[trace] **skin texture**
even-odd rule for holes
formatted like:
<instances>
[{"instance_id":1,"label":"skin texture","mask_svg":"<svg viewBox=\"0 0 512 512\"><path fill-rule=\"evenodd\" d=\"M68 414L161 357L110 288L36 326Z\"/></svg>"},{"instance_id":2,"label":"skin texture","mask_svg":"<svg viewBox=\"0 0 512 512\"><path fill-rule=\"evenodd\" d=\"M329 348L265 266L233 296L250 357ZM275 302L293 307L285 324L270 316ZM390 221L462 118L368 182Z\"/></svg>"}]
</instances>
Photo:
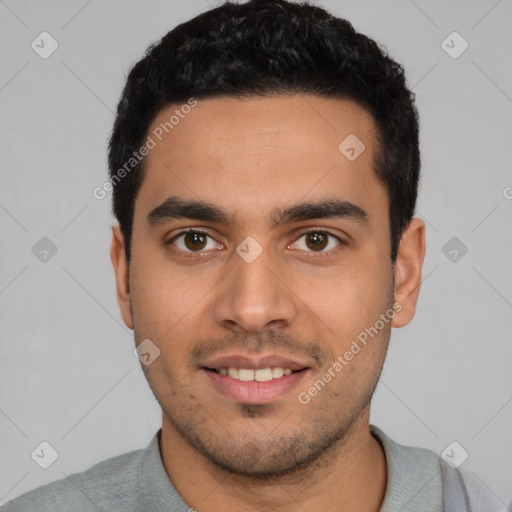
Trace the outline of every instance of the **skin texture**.
<instances>
[{"instance_id":1,"label":"skin texture","mask_svg":"<svg viewBox=\"0 0 512 512\"><path fill-rule=\"evenodd\" d=\"M133 329L137 344L148 338L161 350L160 356L143 370L163 412L161 454L168 476L187 504L199 511L317 510L379 511L387 483L385 456L378 442L369 433L370 401L384 362L392 325L399 328L412 320L418 296L425 248L425 225L414 217L403 236L395 265L391 261L387 190L373 172L376 127L367 112L351 101L297 95L246 99L218 98L203 100L146 156L144 180L135 202L131 260L128 272L122 233L117 225L113 227L111 255L116 277L118 301L125 324ZM298 360L310 369L295 387L268 404L252 405L225 397L213 384L199 364L204 358L236 353L257 356L276 354ZM368 214L367 224L350 218L311 219L271 226L270 211L297 203L334 198L352 202ZM210 202L233 216L232 224L175 218L150 226L146 215L170 196ZM298 392L307 391L350 347L357 335L374 324L396 302L400 310L307 405L298 401ZM356 134L367 148L353 163L339 151L338 146L350 134ZM235 250L249 236L256 240L263 252L249 264ZM184 236L166 245L182 228L192 227L209 232L202 246ZM327 233L340 237L318 247L304 231ZM161 110L147 133L169 119L177 104Z\"/></svg>"}]
</instances>

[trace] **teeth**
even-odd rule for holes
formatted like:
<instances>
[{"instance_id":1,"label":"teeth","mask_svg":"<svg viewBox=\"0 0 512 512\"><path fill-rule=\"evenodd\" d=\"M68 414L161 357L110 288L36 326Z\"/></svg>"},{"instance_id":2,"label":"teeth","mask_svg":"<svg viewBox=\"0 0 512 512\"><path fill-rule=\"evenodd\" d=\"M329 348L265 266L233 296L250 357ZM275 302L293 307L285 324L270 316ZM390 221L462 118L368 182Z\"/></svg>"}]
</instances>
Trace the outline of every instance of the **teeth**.
<instances>
[{"instance_id":1,"label":"teeth","mask_svg":"<svg viewBox=\"0 0 512 512\"><path fill-rule=\"evenodd\" d=\"M251 369L239 369L238 372L238 379L242 381L253 381L255 376L255 371Z\"/></svg>"},{"instance_id":2,"label":"teeth","mask_svg":"<svg viewBox=\"0 0 512 512\"><path fill-rule=\"evenodd\" d=\"M255 370L242 368L228 367L230 368L220 368L217 372L223 375L226 375L234 379L247 382L253 381L264 382L283 377L291 374L292 370L288 368L277 367L271 368L269 367Z\"/></svg>"},{"instance_id":3,"label":"teeth","mask_svg":"<svg viewBox=\"0 0 512 512\"><path fill-rule=\"evenodd\" d=\"M277 367L272 369L272 378L279 378L283 376L284 375L284 371L283 368L282 368Z\"/></svg>"},{"instance_id":4,"label":"teeth","mask_svg":"<svg viewBox=\"0 0 512 512\"><path fill-rule=\"evenodd\" d=\"M254 372L254 376L255 380L261 382L268 381L272 380L272 370L269 368L265 368L263 369L259 369Z\"/></svg>"}]
</instances>

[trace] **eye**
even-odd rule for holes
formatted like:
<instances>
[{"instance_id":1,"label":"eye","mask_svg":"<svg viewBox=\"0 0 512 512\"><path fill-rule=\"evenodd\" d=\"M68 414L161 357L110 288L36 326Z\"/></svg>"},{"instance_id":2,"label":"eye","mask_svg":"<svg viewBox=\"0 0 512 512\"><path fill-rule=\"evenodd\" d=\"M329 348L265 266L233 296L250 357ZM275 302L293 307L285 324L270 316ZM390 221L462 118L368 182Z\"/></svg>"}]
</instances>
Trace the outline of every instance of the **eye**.
<instances>
[{"instance_id":1,"label":"eye","mask_svg":"<svg viewBox=\"0 0 512 512\"><path fill-rule=\"evenodd\" d=\"M308 252L325 253L344 243L340 238L328 232L319 230L313 230L301 234L298 241L305 239L301 242L294 242L291 247L296 249L303 250Z\"/></svg>"},{"instance_id":2,"label":"eye","mask_svg":"<svg viewBox=\"0 0 512 512\"><path fill-rule=\"evenodd\" d=\"M193 228L183 230L166 242L166 245L172 245L179 251L191 254L204 252L211 249L222 249L223 245L218 243L205 231ZM297 240L289 247L308 252L322 254L329 252L336 247L344 243L339 237L326 231L319 230L317 229L302 233Z\"/></svg>"},{"instance_id":3,"label":"eye","mask_svg":"<svg viewBox=\"0 0 512 512\"><path fill-rule=\"evenodd\" d=\"M222 244L219 244L211 242L208 248L208 239L214 240L207 232L195 229L188 229L182 231L165 243L171 245L173 245L179 250L190 253L195 253L202 252L205 250L219 248L223 248Z\"/></svg>"}]
</instances>

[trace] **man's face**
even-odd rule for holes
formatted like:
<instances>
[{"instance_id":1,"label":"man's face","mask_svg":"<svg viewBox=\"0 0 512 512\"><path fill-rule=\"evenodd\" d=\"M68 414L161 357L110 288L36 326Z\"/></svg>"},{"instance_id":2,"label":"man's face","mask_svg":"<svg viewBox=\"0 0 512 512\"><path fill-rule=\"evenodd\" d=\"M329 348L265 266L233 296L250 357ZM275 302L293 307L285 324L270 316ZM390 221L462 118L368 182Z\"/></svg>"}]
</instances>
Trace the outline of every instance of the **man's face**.
<instances>
[{"instance_id":1,"label":"man's face","mask_svg":"<svg viewBox=\"0 0 512 512\"><path fill-rule=\"evenodd\" d=\"M372 170L376 147L374 123L366 111L350 101L304 96L264 98L199 100L197 106L157 142L146 158L145 176L135 204L129 278L129 307L122 305L124 320L133 327L137 344L149 338L160 350L160 356L143 369L164 414L163 429L180 433L190 446L218 466L240 473L254 474L286 472L315 460L369 413L369 403L383 365L392 322L378 322L394 302L387 192ZM224 212L226 219L173 217L171 208L159 207L170 197L181 201L204 202ZM324 216L306 209L306 215L276 215L297 204L343 201L340 216ZM148 131L149 136L162 123L167 122L179 104L162 110ZM379 331L362 344L356 337L369 328ZM362 349L348 361L344 354L352 349L354 339ZM331 381L308 392L330 369ZM354 161L360 146L352 151L356 135L366 148ZM193 228L205 233L180 234L180 230ZM348 147L338 145L350 136ZM343 357L342 369L334 364ZM188 215L200 211L188 208Z\"/></svg>"}]
</instances>

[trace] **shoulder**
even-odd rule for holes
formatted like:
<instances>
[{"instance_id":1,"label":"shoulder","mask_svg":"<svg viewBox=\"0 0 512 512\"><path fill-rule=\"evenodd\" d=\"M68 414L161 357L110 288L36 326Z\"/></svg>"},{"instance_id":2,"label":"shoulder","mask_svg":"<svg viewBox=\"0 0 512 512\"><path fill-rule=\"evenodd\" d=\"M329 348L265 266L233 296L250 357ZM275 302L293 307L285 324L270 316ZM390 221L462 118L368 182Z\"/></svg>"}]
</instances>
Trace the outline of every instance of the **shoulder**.
<instances>
[{"instance_id":1,"label":"shoulder","mask_svg":"<svg viewBox=\"0 0 512 512\"><path fill-rule=\"evenodd\" d=\"M454 502L466 501L470 504L472 512L507 512L507 507L473 472L459 468L453 470L445 463L445 471L442 470L443 461L438 454L428 449L402 445L392 440L381 430L374 425L370 425L370 431L381 443L385 451L390 481L388 486L385 504L389 504L389 511L397 509L396 496L404 495L409 498L408 509L420 510L443 510L443 501ZM459 490L459 481L463 482L463 488Z\"/></svg>"},{"instance_id":2,"label":"shoulder","mask_svg":"<svg viewBox=\"0 0 512 512\"><path fill-rule=\"evenodd\" d=\"M130 507L136 506L136 498L135 494L137 487L138 470L144 450L136 450L98 463L84 472L70 475L62 479L30 491L11 501L1 508L1 512L48 512L52 511L95 512L99 510L120 511L137 510Z\"/></svg>"},{"instance_id":3,"label":"shoulder","mask_svg":"<svg viewBox=\"0 0 512 512\"><path fill-rule=\"evenodd\" d=\"M464 483L465 489L467 494L468 500L471 505L471 510L475 512L506 512L512 509L512 500L510 503L509 507L496 496L476 474L468 470L463 470L459 469L459 473Z\"/></svg>"}]
</instances>

